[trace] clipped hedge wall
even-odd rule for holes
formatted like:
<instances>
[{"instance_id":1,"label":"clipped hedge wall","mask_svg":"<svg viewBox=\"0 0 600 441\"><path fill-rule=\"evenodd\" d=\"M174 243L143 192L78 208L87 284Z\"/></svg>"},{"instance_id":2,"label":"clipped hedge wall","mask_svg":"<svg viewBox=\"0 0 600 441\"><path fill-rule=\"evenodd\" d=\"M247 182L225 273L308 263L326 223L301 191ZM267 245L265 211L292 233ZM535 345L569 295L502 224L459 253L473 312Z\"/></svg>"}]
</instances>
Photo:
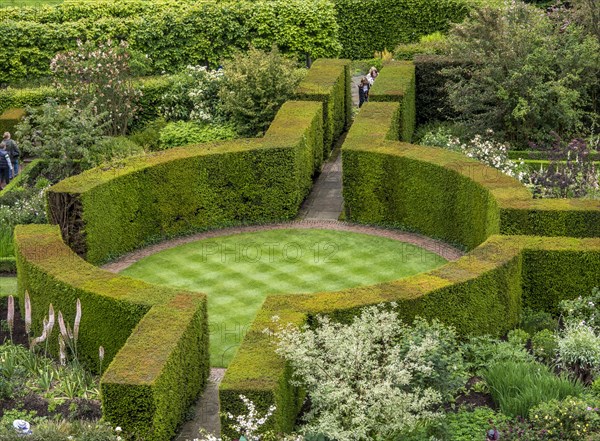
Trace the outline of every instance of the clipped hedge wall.
<instances>
[{"instance_id":1,"label":"clipped hedge wall","mask_svg":"<svg viewBox=\"0 0 600 441\"><path fill-rule=\"evenodd\" d=\"M64 239L91 263L100 263L156 240L200 230L241 223L261 223L292 219L312 184L312 176L323 150L322 105L317 102L287 102L280 110L264 138L229 141L177 148L143 157L132 158L114 169L96 168L62 181L49 189L48 194L51 220L61 225Z\"/></svg>"},{"instance_id":2,"label":"clipped hedge wall","mask_svg":"<svg viewBox=\"0 0 600 441\"><path fill-rule=\"evenodd\" d=\"M76 47L76 39L105 40L109 38L129 41L131 50L148 57L151 73L174 72L190 64L217 66L223 58L230 56L235 50L247 48L251 45L268 50L274 43L284 52L304 60L306 53L314 59L329 56L336 56L339 52L338 31L333 4L327 0L287 0L229 1L212 0L199 2L170 0L151 1L135 0L120 2L102 0L91 2L66 2L55 6L0 9L0 20L3 24L3 31L0 35L0 63L6 67L0 74L0 83L23 79L48 76L50 60L56 53Z\"/></svg>"},{"instance_id":3,"label":"clipped hedge wall","mask_svg":"<svg viewBox=\"0 0 600 441\"><path fill-rule=\"evenodd\" d=\"M416 106L415 101L416 95L415 72L415 67L413 63L409 61L398 61L387 64L378 76L369 93L369 100L375 102L396 101L400 103L400 124L398 129L399 139L403 141L410 142L414 132L416 124Z\"/></svg>"},{"instance_id":4,"label":"clipped hedge wall","mask_svg":"<svg viewBox=\"0 0 600 441\"><path fill-rule=\"evenodd\" d=\"M307 74L296 90L295 95L298 100L319 101L323 103L324 147L323 157L327 159L335 142L350 123L352 115L352 99L350 86L351 82L350 60L333 60L319 59L314 62Z\"/></svg>"},{"instance_id":5,"label":"clipped hedge wall","mask_svg":"<svg viewBox=\"0 0 600 441\"><path fill-rule=\"evenodd\" d=\"M371 0L367 2L359 0L335 0L335 5L339 27L339 38L343 48L342 57L357 59L373 57L374 52L386 49L391 52L399 43L410 43L418 40L420 36L430 34L437 31L447 31L452 22L461 22L468 14L474 2L467 0Z\"/></svg>"},{"instance_id":6,"label":"clipped hedge wall","mask_svg":"<svg viewBox=\"0 0 600 441\"><path fill-rule=\"evenodd\" d=\"M59 227L46 225L16 226L15 233L19 294L22 304L25 290L31 297L34 326L38 331L49 304L53 304L56 312L62 311L67 322L73 323L76 299L81 299L82 315L78 344L78 359L97 372L99 367L98 352L99 345L105 347L104 372L101 381L103 416L108 420L140 435L142 439L161 441L173 437L176 429L189 407L203 389L209 373L208 336L205 295L156 286L101 270L82 260L61 240ZM55 336L50 347L57 347Z\"/></svg>"},{"instance_id":7,"label":"clipped hedge wall","mask_svg":"<svg viewBox=\"0 0 600 441\"><path fill-rule=\"evenodd\" d=\"M416 73L416 119L418 125L422 125L436 121L443 121L454 118L458 116L456 112L452 107L447 93L445 89L446 78L441 73L442 69L449 68L461 65L465 63L449 57L439 55L416 55L413 61L415 65Z\"/></svg>"},{"instance_id":8,"label":"clipped hedge wall","mask_svg":"<svg viewBox=\"0 0 600 441\"><path fill-rule=\"evenodd\" d=\"M408 322L418 315L428 319L434 318L455 327L461 335L491 334L498 337L516 326L522 306L552 307L564 298L573 298L600 284L600 274L597 270L600 260L600 239L542 238L519 236L508 237L495 235L464 257L427 273L392 282L334 292L297 296L268 297L226 373L220 387L221 411L239 412L239 400L235 400L240 393L254 398L259 408L265 410L273 403L278 407L270 428L279 431L290 431L294 424L302 397L299 390L284 386L289 378L290 373L284 362L274 353L271 338L260 331L271 325L271 317L277 315L281 324L289 322L299 326L311 320L316 314L325 314L338 321L349 323L365 306L396 302L402 318ZM560 288L548 291L553 285Z\"/></svg>"},{"instance_id":9,"label":"clipped hedge wall","mask_svg":"<svg viewBox=\"0 0 600 441\"><path fill-rule=\"evenodd\" d=\"M20 121L25 114L24 109L9 109L0 114L0 133L9 132L14 133L14 128Z\"/></svg>"}]
</instances>

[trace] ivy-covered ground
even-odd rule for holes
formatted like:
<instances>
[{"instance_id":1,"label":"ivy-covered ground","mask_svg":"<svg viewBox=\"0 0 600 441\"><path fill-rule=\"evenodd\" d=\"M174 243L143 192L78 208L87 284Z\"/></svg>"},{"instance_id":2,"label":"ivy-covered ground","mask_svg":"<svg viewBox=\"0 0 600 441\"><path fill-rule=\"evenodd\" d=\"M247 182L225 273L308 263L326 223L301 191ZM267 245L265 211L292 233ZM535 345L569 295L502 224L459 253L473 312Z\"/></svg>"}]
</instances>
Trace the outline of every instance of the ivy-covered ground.
<instances>
[{"instance_id":1,"label":"ivy-covered ground","mask_svg":"<svg viewBox=\"0 0 600 441\"><path fill-rule=\"evenodd\" d=\"M445 263L446 259L413 245L385 238L362 234L337 231L288 229L232 235L190 243L163 251L145 258L123 271L124 274L157 284L168 285L208 293L211 340L210 345L212 367L226 367L267 295L339 290L356 286L369 285L397 279L430 270Z\"/></svg>"}]
</instances>

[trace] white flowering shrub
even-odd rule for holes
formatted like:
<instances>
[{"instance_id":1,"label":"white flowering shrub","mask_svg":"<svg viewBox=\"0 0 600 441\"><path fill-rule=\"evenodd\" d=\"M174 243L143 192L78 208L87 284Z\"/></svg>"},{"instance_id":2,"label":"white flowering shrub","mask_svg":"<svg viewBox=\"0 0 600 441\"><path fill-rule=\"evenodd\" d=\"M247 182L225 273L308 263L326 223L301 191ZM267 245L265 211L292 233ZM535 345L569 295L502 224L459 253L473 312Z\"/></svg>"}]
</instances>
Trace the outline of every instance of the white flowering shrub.
<instances>
[{"instance_id":1,"label":"white flowering shrub","mask_svg":"<svg viewBox=\"0 0 600 441\"><path fill-rule=\"evenodd\" d=\"M54 75L56 87L64 90L72 96L71 105L79 109L92 108L94 114L99 116L106 123L103 127L106 135L114 136L126 134L130 123L137 110L136 101L142 93L133 87L129 63L131 58L128 48L128 43L124 41L117 44L109 40L104 43L97 43L89 41L84 42L77 40L77 49L70 51L59 53L52 59L50 68Z\"/></svg>"},{"instance_id":2,"label":"white flowering shrub","mask_svg":"<svg viewBox=\"0 0 600 441\"><path fill-rule=\"evenodd\" d=\"M485 136L480 135L476 135L467 142L463 142L458 138L452 135L447 129L441 127L434 131L428 132L421 139L420 143L424 145L443 148L462 153L466 156L480 161L489 166L494 168L507 175L515 178L522 182L528 181L528 168L522 160L514 161L508 158L509 145L500 143L492 139L493 131L488 129Z\"/></svg>"},{"instance_id":3,"label":"white flowering shrub","mask_svg":"<svg viewBox=\"0 0 600 441\"><path fill-rule=\"evenodd\" d=\"M557 340L558 354L558 358L559 364L562 368L570 370L575 376L586 383L591 382L594 376L597 375L600 368L600 333L592 327L583 322L578 323L568 323Z\"/></svg>"},{"instance_id":4,"label":"white flowering shrub","mask_svg":"<svg viewBox=\"0 0 600 441\"><path fill-rule=\"evenodd\" d=\"M442 415L437 409L442 402L442 393L436 389L444 375L455 383L452 388L460 383L451 373L458 364L458 359L446 353L446 349L457 351L456 342L448 343L454 336L454 331L438 323L429 326L421 320L415 328L403 324L393 309L389 311L381 307L368 307L348 325L332 322L328 317L318 317L314 330L305 325L301 330L291 324L285 325L277 323L275 332L269 331L274 337L277 345L276 352L289 362L294 371L293 382L307 391L311 404L302 432L308 434L320 433L338 441L386 439L396 439L420 426L436 421ZM446 358L434 354L445 353Z\"/></svg>"},{"instance_id":5,"label":"white flowering shrub","mask_svg":"<svg viewBox=\"0 0 600 441\"><path fill-rule=\"evenodd\" d=\"M592 327L597 330L600 330L600 315L598 312L598 305L600 305L600 288L594 288L590 296L580 296L573 300L564 300L560 302L559 307L563 315L563 319L566 323L575 324L583 322L587 325Z\"/></svg>"},{"instance_id":6,"label":"white flowering shrub","mask_svg":"<svg viewBox=\"0 0 600 441\"><path fill-rule=\"evenodd\" d=\"M223 74L221 69L211 70L204 66L193 66L189 65L183 73L179 74L171 87L161 98L160 112L167 121L174 121L219 122L223 120L220 108L218 95Z\"/></svg>"},{"instance_id":7,"label":"white flowering shrub","mask_svg":"<svg viewBox=\"0 0 600 441\"><path fill-rule=\"evenodd\" d=\"M47 223L47 218L45 208L45 193L48 187L34 191L26 197L17 199L9 205L0 205L0 225L11 228L19 224Z\"/></svg>"}]
</instances>

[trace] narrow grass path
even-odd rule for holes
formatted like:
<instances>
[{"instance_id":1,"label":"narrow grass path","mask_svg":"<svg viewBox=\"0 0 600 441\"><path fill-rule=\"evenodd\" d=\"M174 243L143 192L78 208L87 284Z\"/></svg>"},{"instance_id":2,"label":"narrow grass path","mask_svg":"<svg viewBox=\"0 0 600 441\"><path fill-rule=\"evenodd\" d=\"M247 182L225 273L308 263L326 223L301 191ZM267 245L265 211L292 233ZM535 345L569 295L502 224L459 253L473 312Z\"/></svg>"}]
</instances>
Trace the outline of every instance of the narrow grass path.
<instances>
[{"instance_id":1,"label":"narrow grass path","mask_svg":"<svg viewBox=\"0 0 600 441\"><path fill-rule=\"evenodd\" d=\"M211 362L212 367L226 367L229 363L267 295L332 291L353 287L371 285L405 277L432 269L445 263L447 259L414 245L387 238L352 232L317 229L276 229L257 232L237 234L192 242L148 256L124 270L123 274L157 284L174 286L208 294Z\"/></svg>"}]
</instances>

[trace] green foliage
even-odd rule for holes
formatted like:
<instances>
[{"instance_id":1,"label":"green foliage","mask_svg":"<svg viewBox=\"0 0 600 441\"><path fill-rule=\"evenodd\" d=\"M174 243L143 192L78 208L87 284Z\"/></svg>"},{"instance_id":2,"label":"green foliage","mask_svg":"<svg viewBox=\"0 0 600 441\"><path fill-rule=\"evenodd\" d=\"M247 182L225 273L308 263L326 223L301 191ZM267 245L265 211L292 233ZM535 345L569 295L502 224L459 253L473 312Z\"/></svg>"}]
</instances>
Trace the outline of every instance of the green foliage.
<instances>
[{"instance_id":1,"label":"green foliage","mask_svg":"<svg viewBox=\"0 0 600 441\"><path fill-rule=\"evenodd\" d=\"M193 122L181 121L166 124L160 133L160 150L162 150L174 147L220 140L229 140L237 138L235 128L230 125L208 124L204 125Z\"/></svg>"},{"instance_id":2,"label":"green foliage","mask_svg":"<svg viewBox=\"0 0 600 441\"><path fill-rule=\"evenodd\" d=\"M544 435L543 440L554 441L580 441L590 434L597 433L600 429L600 409L597 407L600 403L596 400L592 400L584 398L568 397L562 400L553 400L542 403L536 407L532 408L529 414L533 427L537 429Z\"/></svg>"},{"instance_id":3,"label":"green foliage","mask_svg":"<svg viewBox=\"0 0 600 441\"><path fill-rule=\"evenodd\" d=\"M46 8L16 8L0 9L0 19L6 26L0 38L0 62L8 67L0 74L0 82L13 82L26 77L31 79L48 75L50 61L56 53L75 48L76 39L102 41L110 38L129 41L133 52L148 56L148 70L154 74L164 72L176 72L188 65L207 65L214 67L236 50L245 49L250 45L265 50L276 44L286 53L303 61L306 53L313 58L332 57L339 53L338 30L333 3L326 0L283 0L228 2L218 1L196 2L163 0L154 2L139 0L116 3L106 0L91 2L70 2Z\"/></svg>"},{"instance_id":4,"label":"green foliage","mask_svg":"<svg viewBox=\"0 0 600 441\"><path fill-rule=\"evenodd\" d=\"M336 0L335 5L339 27L339 37L343 48L342 56L355 59L372 57L375 51L392 50L399 44L417 41L420 36L433 33L437 31L447 31L452 22L460 22L466 17L471 9L472 2L465 0L378 0L366 2L355 0Z\"/></svg>"},{"instance_id":5,"label":"green foliage","mask_svg":"<svg viewBox=\"0 0 600 441\"><path fill-rule=\"evenodd\" d=\"M185 71L173 76L173 81L170 88L163 94L160 109L162 115L169 121L186 120L192 120L198 122L219 122L222 118L219 97L220 84L223 77L222 69L212 71L203 66L187 66Z\"/></svg>"},{"instance_id":6,"label":"green foliage","mask_svg":"<svg viewBox=\"0 0 600 441\"><path fill-rule=\"evenodd\" d=\"M520 319L519 327L531 335L543 330L555 331L558 327L558 320L553 317L551 313L543 310L538 310L527 307L524 307Z\"/></svg>"},{"instance_id":7,"label":"green foliage","mask_svg":"<svg viewBox=\"0 0 600 441\"><path fill-rule=\"evenodd\" d=\"M21 346L10 343L0 344L0 357L3 361L0 371L0 383L4 382L10 386L3 391L3 399L11 399L25 396L29 394L36 394L42 396L54 405L62 403L65 398L70 399L82 398L91 399L98 399L98 379L89 374L75 361L63 366L49 358ZM43 347L36 347L37 352L47 352Z\"/></svg>"},{"instance_id":8,"label":"green foliage","mask_svg":"<svg viewBox=\"0 0 600 441\"><path fill-rule=\"evenodd\" d=\"M35 423L32 426L32 434L26 437L30 441L67 441L75 439L85 441L118 441L122 438L111 426L104 422L83 422L75 421L71 422L63 421L56 421L25 417L27 421ZM23 441L23 435L18 434L11 425L11 427L0 427L0 438L4 441ZM5 414L6 417L12 424L13 416Z\"/></svg>"},{"instance_id":9,"label":"green foliage","mask_svg":"<svg viewBox=\"0 0 600 441\"><path fill-rule=\"evenodd\" d=\"M508 332L507 339L510 344L517 346L525 346L529 340L530 336L525 330L521 329L515 329Z\"/></svg>"},{"instance_id":10,"label":"green foliage","mask_svg":"<svg viewBox=\"0 0 600 441\"><path fill-rule=\"evenodd\" d=\"M307 74L301 82L295 92L295 98L299 100L319 101L323 102L324 126L324 149L322 157L327 159L333 146L343 131L350 123L353 105L350 89L351 78L350 69L350 62L346 60L331 60L321 59L314 62Z\"/></svg>"},{"instance_id":11,"label":"green foliage","mask_svg":"<svg viewBox=\"0 0 600 441\"><path fill-rule=\"evenodd\" d=\"M25 152L45 160L46 172L57 180L70 176L98 164L94 159L102 153L96 149L97 143L103 135L103 128L100 117L89 108L81 110L66 106L61 106L55 101L50 101L38 108L29 108L23 121L17 126L16 135L21 141L21 148Z\"/></svg>"},{"instance_id":12,"label":"green foliage","mask_svg":"<svg viewBox=\"0 0 600 441\"><path fill-rule=\"evenodd\" d=\"M15 127L21 119L25 114L24 109L8 109L0 115L0 133L8 132L13 133Z\"/></svg>"},{"instance_id":13,"label":"green foliage","mask_svg":"<svg viewBox=\"0 0 600 441\"><path fill-rule=\"evenodd\" d=\"M411 327L409 334L400 342L401 352L406 356L412 348L422 345L426 346L424 350L420 355L422 363L431 367L433 371L427 372L415 371L411 380L411 385L423 388L431 388L439 392L444 401L452 399L465 384L467 379L467 373L463 361L463 355L457 341L457 335L455 329L444 325L436 320L429 322L421 318L416 318ZM425 345L426 341L431 344Z\"/></svg>"},{"instance_id":14,"label":"green foliage","mask_svg":"<svg viewBox=\"0 0 600 441\"><path fill-rule=\"evenodd\" d=\"M557 376L546 366L537 362L523 362L508 361L495 363L488 367L484 374L484 378L489 387L493 398L503 413L510 416L520 416L525 417L529 414L529 410L541 403L554 399L563 399L569 396L579 396L583 391L583 386L578 383L573 383L565 375Z\"/></svg>"},{"instance_id":15,"label":"green foliage","mask_svg":"<svg viewBox=\"0 0 600 441\"><path fill-rule=\"evenodd\" d=\"M454 57L473 61L471 65L453 67L447 70L449 94L454 109L460 112L460 118L477 134L491 128L501 137L518 145L545 140L553 131L564 137L586 135L599 117L591 109L600 78L600 42L591 36L587 36L579 27L572 25L562 27L536 8L522 3L513 3L499 9L489 8L478 9L465 23L454 27L449 38L450 50Z\"/></svg>"},{"instance_id":16,"label":"green foliage","mask_svg":"<svg viewBox=\"0 0 600 441\"><path fill-rule=\"evenodd\" d=\"M448 438L453 441L473 441L482 439L487 430L499 425L505 421L507 417L501 413L496 412L488 407L479 407L472 409L460 408L456 413L448 412L446 416L446 422L447 426Z\"/></svg>"},{"instance_id":17,"label":"green foliage","mask_svg":"<svg viewBox=\"0 0 600 441\"><path fill-rule=\"evenodd\" d=\"M465 361L468 365L471 372L475 375L482 375L490 365L512 361L513 362L519 362L528 363L534 361L531 355L525 348L524 344L498 340L489 336L476 336L469 339L463 346L463 350L465 357Z\"/></svg>"},{"instance_id":18,"label":"green foliage","mask_svg":"<svg viewBox=\"0 0 600 441\"><path fill-rule=\"evenodd\" d=\"M57 219L64 219L64 227L72 230L71 245L85 253L88 260L97 263L139 247L158 238L184 234L191 231L246 222L266 222L293 218L312 184L312 176L315 170L314 158L322 151L322 107L320 103L292 102L282 108L264 138L250 141L229 141L210 147L198 145L133 159L117 167L106 169L97 168L63 181L50 189L50 207ZM63 218L64 197L76 204L75 217ZM172 185L164 185L165 180L169 180Z\"/></svg>"},{"instance_id":19,"label":"green foliage","mask_svg":"<svg viewBox=\"0 0 600 441\"><path fill-rule=\"evenodd\" d=\"M577 324L582 322L591 327L598 329L600 329L600 316L598 316L598 305L600 305L600 288L594 287L590 295L584 296L578 296L577 298L570 300L564 300L559 303L559 307L563 315L564 321L569 324Z\"/></svg>"},{"instance_id":20,"label":"green foliage","mask_svg":"<svg viewBox=\"0 0 600 441\"><path fill-rule=\"evenodd\" d=\"M532 335L531 342L531 351L538 360L547 364L551 364L555 360L558 347L555 333L548 329L544 329Z\"/></svg>"},{"instance_id":21,"label":"green foliage","mask_svg":"<svg viewBox=\"0 0 600 441\"><path fill-rule=\"evenodd\" d=\"M295 62L286 58L279 53L278 49L274 47L269 53L253 48L245 53L238 53L230 60L224 61L224 77L221 81L221 87L219 94L223 111L236 126L239 134L243 136L252 137L262 134L266 131L278 110L285 101L292 97L295 89L304 75L306 71L298 69Z\"/></svg>"},{"instance_id":22,"label":"green foliage","mask_svg":"<svg viewBox=\"0 0 600 441\"><path fill-rule=\"evenodd\" d=\"M429 324L425 321L418 322L414 334L412 328L403 324L394 310L388 311L383 307L374 306L365 309L348 325L336 323L325 317L317 316L313 330L307 326L300 330L294 325L278 324L274 334L277 344L276 352L289 362L294 372L293 383L306 389L312 403L303 429L309 433L321 433L330 438L342 441L382 439L396 439L420 426L439 419L442 415L435 410L443 395L458 387L453 372L457 359L444 352L457 347L452 330L438 323ZM444 387L446 391L438 391L436 387ZM448 378L451 384L442 384Z\"/></svg>"},{"instance_id":23,"label":"green foliage","mask_svg":"<svg viewBox=\"0 0 600 441\"><path fill-rule=\"evenodd\" d=\"M584 322L579 323L568 323L557 339L558 353L558 362L564 369L568 369L575 377L586 383L590 383L594 376L598 374L600 363L600 332Z\"/></svg>"},{"instance_id":24,"label":"green foliage","mask_svg":"<svg viewBox=\"0 0 600 441\"><path fill-rule=\"evenodd\" d=\"M446 50L446 43L447 37L439 31L431 34L422 36L417 43L400 44L394 51L394 58L397 60L413 60L414 56L420 54L427 54L431 55L436 54L443 54Z\"/></svg>"},{"instance_id":25,"label":"green foliage","mask_svg":"<svg viewBox=\"0 0 600 441\"><path fill-rule=\"evenodd\" d=\"M171 438L184 414L202 390L208 375L208 328L206 316L206 299L204 295L150 285L137 280L116 276L91 265L74 254L63 242L58 227L44 226L20 226L15 229L20 298L26 289L31 296L34 328L39 329L44 313L50 303L65 316L67 323L73 320L75 300L80 298L83 312L77 348L79 359L93 370L98 368L98 347L103 346L105 350L104 362L108 367L101 380L101 393L104 417L130 432L148 440L157 441ZM55 347L51 341L49 348Z\"/></svg>"},{"instance_id":26,"label":"green foliage","mask_svg":"<svg viewBox=\"0 0 600 441\"><path fill-rule=\"evenodd\" d=\"M81 111L91 109L94 115L100 118L105 135L113 136L126 135L137 109L135 105L140 91L134 88L132 81L130 65L131 55L129 51L127 42L114 43L109 39L105 42L77 41L77 49L56 54L50 64L50 68L54 75L54 82L56 87L72 97L69 104Z\"/></svg>"},{"instance_id":27,"label":"green foliage","mask_svg":"<svg viewBox=\"0 0 600 441\"><path fill-rule=\"evenodd\" d=\"M167 124L166 120L160 118L150 122L141 130L139 130L129 135L129 139L144 149L144 151L153 151L160 150L160 132Z\"/></svg>"}]
</instances>

